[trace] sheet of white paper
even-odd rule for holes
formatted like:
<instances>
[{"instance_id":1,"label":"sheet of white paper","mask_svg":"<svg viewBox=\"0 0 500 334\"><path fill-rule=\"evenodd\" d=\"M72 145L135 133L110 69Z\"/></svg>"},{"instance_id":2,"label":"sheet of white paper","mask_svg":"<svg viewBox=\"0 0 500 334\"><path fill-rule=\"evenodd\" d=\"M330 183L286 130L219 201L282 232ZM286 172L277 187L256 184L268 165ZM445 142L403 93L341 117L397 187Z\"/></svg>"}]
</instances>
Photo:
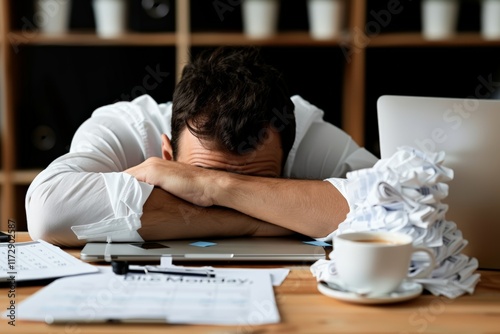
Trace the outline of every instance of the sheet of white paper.
<instances>
[{"instance_id":1,"label":"sheet of white paper","mask_svg":"<svg viewBox=\"0 0 500 334\"><path fill-rule=\"evenodd\" d=\"M46 279L88 273L98 272L97 268L74 257L57 247L41 240L37 241L16 243L4 243L0 244L0 282L5 281L10 281L17 282L29 280Z\"/></svg>"},{"instance_id":2,"label":"sheet of white paper","mask_svg":"<svg viewBox=\"0 0 500 334\"><path fill-rule=\"evenodd\" d=\"M271 275L271 281L273 286L280 286L290 272L290 269L284 268L273 268L269 269L265 268L213 268L216 274L223 273L239 272L254 271L265 272Z\"/></svg>"},{"instance_id":3,"label":"sheet of white paper","mask_svg":"<svg viewBox=\"0 0 500 334\"><path fill-rule=\"evenodd\" d=\"M132 274L121 276L108 273L69 277L56 280L21 303L18 309L18 319L23 320L42 321L50 323L71 322L98 322L112 320L116 321L159 322L189 324L256 325L280 322L280 318L269 273L262 271L235 271L219 274L214 278L157 274L144 275L140 274Z\"/></svg>"},{"instance_id":4,"label":"sheet of white paper","mask_svg":"<svg viewBox=\"0 0 500 334\"><path fill-rule=\"evenodd\" d=\"M271 279L273 286L277 286L281 285L289 273L291 269L283 268L230 268L218 268L210 266L197 267L181 266L176 265L172 264L171 257L163 256L161 259L160 267L165 268L171 267L180 268L195 268L199 269L204 268L209 268L213 270L216 274L221 273L233 272L238 271L258 271L267 272L271 275Z\"/></svg>"}]
</instances>

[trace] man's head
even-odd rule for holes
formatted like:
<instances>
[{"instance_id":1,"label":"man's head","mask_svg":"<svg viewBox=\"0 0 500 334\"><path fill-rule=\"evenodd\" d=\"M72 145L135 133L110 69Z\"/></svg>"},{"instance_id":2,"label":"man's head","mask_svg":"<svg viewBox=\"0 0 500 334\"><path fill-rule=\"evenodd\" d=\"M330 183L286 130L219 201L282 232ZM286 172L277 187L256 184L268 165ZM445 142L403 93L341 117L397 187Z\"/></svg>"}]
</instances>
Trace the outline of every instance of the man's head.
<instances>
[{"instance_id":1,"label":"man's head","mask_svg":"<svg viewBox=\"0 0 500 334\"><path fill-rule=\"evenodd\" d=\"M294 106L281 74L274 68L264 63L259 54L259 50L253 47L234 48L230 47L222 47L211 51L206 51L184 67L181 79L174 92L173 103L171 144L173 159L180 161L203 166L200 161L201 155L196 159L192 159L192 149L199 149L219 155L218 162L226 162L226 167L219 166L204 166L230 170L247 174L271 175L276 173L252 172L252 164L258 164L264 169L270 169L261 163L272 160L272 164L278 164L278 177L295 139L295 127ZM199 148L192 147L197 141Z\"/></svg>"}]
</instances>

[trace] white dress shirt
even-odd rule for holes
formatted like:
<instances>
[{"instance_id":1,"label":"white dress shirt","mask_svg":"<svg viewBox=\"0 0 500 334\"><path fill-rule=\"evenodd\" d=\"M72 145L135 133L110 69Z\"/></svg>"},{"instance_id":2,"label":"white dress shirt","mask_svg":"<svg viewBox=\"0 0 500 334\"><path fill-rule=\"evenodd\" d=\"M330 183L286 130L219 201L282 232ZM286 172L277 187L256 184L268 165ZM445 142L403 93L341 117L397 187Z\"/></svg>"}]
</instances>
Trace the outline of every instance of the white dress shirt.
<instances>
[{"instance_id":1,"label":"white dress shirt","mask_svg":"<svg viewBox=\"0 0 500 334\"><path fill-rule=\"evenodd\" d=\"M98 108L77 130L71 144L70 152L56 159L34 179L29 188L26 197L26 208L29 234L33 240L42 239L55 244L71 246L80 245L86 240L143 241L137 231L141 226L142 209L154 186L137 180L123 171L144 161L150 157L161 157L161 133L171 137L171 102L159 104L148 95L143 95L130 102L120 102ZM378 159L366 150L360 147L342 130L323 120L323 111L298 96L293 96L297 128L295 142L288 156L283 173L284 178L317 179L329 181L345 196L345 174L349 171L373 166Z\"/></svg>"}]
</instances>

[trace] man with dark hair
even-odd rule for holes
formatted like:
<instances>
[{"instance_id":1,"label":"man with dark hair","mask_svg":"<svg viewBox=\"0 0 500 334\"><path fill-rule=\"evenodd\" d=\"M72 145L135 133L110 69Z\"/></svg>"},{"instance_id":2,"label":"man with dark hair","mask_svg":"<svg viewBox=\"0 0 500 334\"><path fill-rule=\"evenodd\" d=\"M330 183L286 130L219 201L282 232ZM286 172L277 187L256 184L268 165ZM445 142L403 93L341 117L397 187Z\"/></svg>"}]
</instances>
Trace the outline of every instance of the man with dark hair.
<instances>
[{"instance_id":1,"label":"man with dark hair","mask_svg":"<svg viewBox=\"0 0 500 334\"><path fill-rule=\"evenodd\" d=\"M121 102L99 108L76 132L69 153L55 160L31 184L26 197L28 224L31 237L62 245L80 245L86 240L131 241L228 236L269 236L299 233L320 239L327 237L344 219L350 208L344 196L345 175L348 171L372 166L378 159L354 143L347 134L322 119L323 112L299 96L290 97L282 77L275 69L262 61L258 49L251 47L236 48L222 47L201 54L185 66L171 103L158 104L146 94L130 102Z\"/></svg>"},{"instance_id":2,"label":"man with dark hair","mask_svg":"<svg viewBox=\"0 0 500 334\"><path fill-rule=\"evenodd\" d=\"M175 156L181 132L187 127L192 134L199 138L216 145L215 149L239 155L254 151L264 138L268 129L276 129L280 138L284 156L287 156L292 147L295 137L295 126L294 107L282 76L276 69L262 62L257 48L238 49L228 48L220 48L211 53L206 51L192 63L185 66L182 75L182 79L177 86L173 98L172 125L172 145Z\"/></svg>"}]
</instances>

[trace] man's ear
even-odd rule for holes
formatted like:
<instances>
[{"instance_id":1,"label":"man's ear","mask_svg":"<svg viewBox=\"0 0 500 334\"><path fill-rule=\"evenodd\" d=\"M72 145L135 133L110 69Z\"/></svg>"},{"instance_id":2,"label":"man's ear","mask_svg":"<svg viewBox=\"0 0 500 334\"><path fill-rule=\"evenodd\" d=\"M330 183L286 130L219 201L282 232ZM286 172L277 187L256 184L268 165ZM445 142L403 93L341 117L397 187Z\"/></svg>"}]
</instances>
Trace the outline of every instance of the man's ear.
<instances>
[{"instance_id":1,"label":"man's ear","mask_svg":"<svg viewBox=\"0 0 500 334\"><path fill-rule=\"evenodd\" d=\"M162 155L163 159L168 160L173 160L173 152L170 140L165 134L163 134L161 135L162 147Z\"/></svg>"}]
</instances>

